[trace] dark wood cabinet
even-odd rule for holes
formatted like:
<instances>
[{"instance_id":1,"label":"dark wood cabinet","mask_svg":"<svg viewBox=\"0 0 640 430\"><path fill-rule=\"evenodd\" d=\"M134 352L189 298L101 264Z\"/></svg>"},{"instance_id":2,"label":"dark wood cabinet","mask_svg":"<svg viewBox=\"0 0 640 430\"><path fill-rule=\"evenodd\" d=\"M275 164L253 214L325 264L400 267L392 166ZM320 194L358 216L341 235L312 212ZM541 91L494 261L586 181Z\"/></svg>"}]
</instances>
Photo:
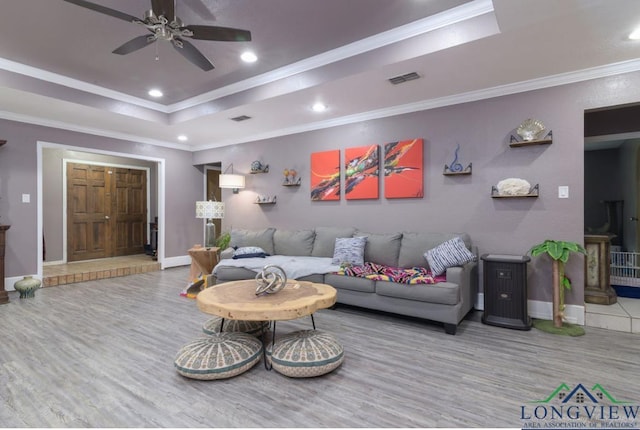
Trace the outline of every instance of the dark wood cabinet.
<instances>
[{"instance_id":1,"label":"dark wood cabinet","mask_svg":"<svg viewBox=\"0 0 640 430\"><path fill-rule=\"evenodd\" d=\"M5 235L6 231L11 227L7 225L0 225L0 304L5 304L9 302L8 294L5 290L4 285L5 280L4 269L5 242Z\"/></svg>"}]
</instances>

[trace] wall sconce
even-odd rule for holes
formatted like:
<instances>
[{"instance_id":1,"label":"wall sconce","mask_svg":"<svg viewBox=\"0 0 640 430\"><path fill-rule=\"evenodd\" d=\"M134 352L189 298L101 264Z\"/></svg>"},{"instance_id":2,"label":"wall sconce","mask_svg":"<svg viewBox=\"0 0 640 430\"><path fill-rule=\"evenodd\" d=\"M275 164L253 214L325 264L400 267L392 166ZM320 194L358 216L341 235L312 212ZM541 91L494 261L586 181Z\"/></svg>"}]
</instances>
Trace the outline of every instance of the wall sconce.
<instances>
[{"instance_id":1,"label":"wall sconce","mask_svg":"<svg viewBox=\"0 0 640 430\"><path fill-rule=\"evenodd\" d=\"M233 193L236 194L240 191L238 190L245 188L245 178L243 175L233 174L233 164L231 163L219 177L219 187L221 188L232 189ZM226 172L231 168L231 173L229 174Z\"/></svg>"},{"instance_id":2,"label":"wall sconce","mask_svg":"<svg viewBox=\"0 0 640 430\"><path fill-rule=\"evenodd\" d=\"M196 201L196 218L205 219L207 220L206 228L205 245L206 248L210 248L215 247L216 235L215 223L214 225L212 219L222 219L224 216L224 203L216 201Z\"/></svg>"}]
</instances>

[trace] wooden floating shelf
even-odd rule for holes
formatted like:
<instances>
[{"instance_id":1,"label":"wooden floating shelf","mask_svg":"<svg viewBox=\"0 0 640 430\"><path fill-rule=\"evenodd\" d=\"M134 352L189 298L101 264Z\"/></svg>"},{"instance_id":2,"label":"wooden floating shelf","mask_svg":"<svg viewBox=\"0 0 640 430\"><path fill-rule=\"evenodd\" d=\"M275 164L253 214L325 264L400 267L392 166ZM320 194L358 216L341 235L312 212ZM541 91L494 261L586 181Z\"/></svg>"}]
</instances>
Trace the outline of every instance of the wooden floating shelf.
<instances>
[{"instance_id":1,"label":"wooden floating shelf","mask_svg":"<svg viewBox=\"0 0 640 430\"><path fill-rule=\"evenodd\" d=\"M259 170L252 170L251 169L250 174L256 174L267 173L269 172L269 168L267 166L267 168Z\"/></svg>"},{"instance_id":2,"label":"wooden floating shelf","mask_svg":"<svg viewBox=\"0 0 640 430\"><path fill-rule=\"evenodd\" d=\"M517 137L512 134L510 137L510 141L509 146L513 148L520 147L539 145L544 145L551 144L553 139L553 135L552 130L549 130L547 134L541 139L529 140L521 140Z\"/></svg>"},{"instance_id":3,"label":"wooden floating shelf","mask_svg":"<svg viewBox=\"0 0 640 430\"><path fill-rule=\"evenodd\" d=\"M539 195L539 184L534 185L536 186L531 187L529 193L524 195L500 195L497 190L496 186L492 186L491 195L492 198L537 198Z\"/></svg>"},{"instance_id":4,"label":"wooden floating shelf","mask_svg":"<svg viewBox=\"0 0 640 430\"><path fill-rule=\"evenodd\" d=\"M301 185L301 183L297 182L299 183L283 183L282 186L289 187L296 187Z\"/></svg>"},{"instance_id":5,"label":"wooden floating shelf","mask_svg":"<svg viewBox=\"0 0 640 430\"><path fill-rule=\"evenodd\" d=\"M270 201L268 202L254 202L254 204L263 205L272 205L277 203L274 201Z\"/></svg>"},{"instance_id":6,"label":"wooden floating shelf","mask_svg":"<svg viewBox=\"0 0 640 430\"><path fill-rule=\"evenodd\" d=\"M0 146L4 146L2 145L6 144L7 141L5 140L0 140Z\"/></svg>"},{"instance_id":7,"label":"wooden floating shelf","mask_svg":"<svg viewBox=\"0 0 640 430\"><path fill-rule=\"evenodd\" d=\"M550 144L552 143L552 139L540 139L542 140L520 141L514 141L510 142L509 146L513 148L517 147L521 147L539 145L545 145Z\"/></svg>"},{"instance_id":8,"label":"wooden floating shelf","mask_svg":"<svg viewBox=\"0 0 640 430\"><path fill-rule=\"evenodd\" d=\"M472 163L470 163L467 167L462 170L458 171L452 171L450 167L451 166L449 166L445 164L443 172L443 175L448 176L470 175L472 174Z\"/></svg>"}]
</instances>

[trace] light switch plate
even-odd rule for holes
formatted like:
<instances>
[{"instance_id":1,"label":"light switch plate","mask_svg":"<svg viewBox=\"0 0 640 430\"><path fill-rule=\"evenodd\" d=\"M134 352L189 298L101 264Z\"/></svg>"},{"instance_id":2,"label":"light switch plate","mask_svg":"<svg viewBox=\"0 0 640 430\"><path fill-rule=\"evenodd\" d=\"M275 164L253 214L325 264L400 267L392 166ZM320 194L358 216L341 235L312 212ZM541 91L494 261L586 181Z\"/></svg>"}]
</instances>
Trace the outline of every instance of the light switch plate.
<instances>
[{"instance_id":1,"label":"light switch plate","mask_svg":"<svg viewBox=\"0 0 640 430\"><path fill-rule=\"evenodd\" d=\"M22 194L22 202L25 203L30 203L30 194Z\"/></svg>"},{"instance_id":2,"label":"light switch plate","mask_svg":"<svg viewBox=\"0 0 640 430\"><path fill-rule=\"evenodd\" d=\"M558 198L569 198L569 187L567 186L559 186L558 189Z\"/></svg>"}]
</instances>

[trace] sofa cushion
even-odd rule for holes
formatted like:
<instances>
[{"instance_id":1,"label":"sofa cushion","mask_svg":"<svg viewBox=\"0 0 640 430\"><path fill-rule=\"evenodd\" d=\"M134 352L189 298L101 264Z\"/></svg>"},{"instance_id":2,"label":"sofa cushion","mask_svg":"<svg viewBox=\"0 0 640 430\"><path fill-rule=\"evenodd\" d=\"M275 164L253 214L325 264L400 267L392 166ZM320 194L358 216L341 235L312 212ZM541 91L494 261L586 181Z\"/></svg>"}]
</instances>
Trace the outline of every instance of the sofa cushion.
<instances>
[{"instance_id":1,"label":"sofa cushion","mask_svg":"<svg viewBox=\"0 0 640 430\"><path fill-rule=\"evenodd\" d=\"M254 246L248 246L244 247L240 247L234 250L233 254L232 259L253 258L264 258L269 255L260 247Z\"/></svg>"},{"instance_id":2,"label":"sofa cushion","mask_svg":"<svg viewBox=\"0 0 640 430\"><path fill-rule=\"evenodd\" d=\"M234 248L253 246L261 247L267 254L273 255L274 251L273 242L274 228L268 228L260 230L252 230L234 229L231 231L230 246Z\"/></svg>"},{"instance_id":3,"label":"sofa cushion","mask_svg":"<svg viewBox=\"0 0 640 430\"><path fill-rule=\"evenodd\" d=\"M471 244L469 236L465 233L455 234L457 233L426 233L404 232L402 236L400 250L398 260L398 266L403 268L414 267L428 267L428 264L424 257L424 253L428 250L434 248L444 242L458 236L461 237L467 247L470 247Z\"/></svg>"},{"instance_id":4,"label":"sofa cushion","mask_svg":"<svg viewBox=\"0 0 640 430\"><path fill-rule=\"evenodd\" d=\"M392 267L397 267L402 235L401 233L381 234L376 234L358 231L353 236L363 236L367 238L364 259L365 261Z\"/></svg>"},{"instance_id":5,"label":"sofa cushion","mask_svg":"<svg viewBox=\"0 0 640 430\"><path fill-rule=\"evenodd\" d=\"M335 242L334 253L332 260L332 264L359 266L364 265L364 250L366 243L366 237L353 237L351 238L336 238Z\"/></svg>"},{"instance_id":6,"label":"sofa cushion","mask_svg":"<svg viewBox=\"0 0 640 430\"><path fill-rule=\"evenodd\" d=\"M334 253L335 239L341 237L350 237L355 233L355 228L349 227L315 227L315 238L311 255L315 257L319 257L332 258Z\"/></svg>"},{"instance_id":7,"label":"sofa cushion","mask_svg":"<svg viewBox=\"0 0 640 430\"><path fill-rule=\"evenodd\" d=\"M297 256L310 256L313 248L315 234L313 230L304 230L290 231L278 229L273 234L274 251L276 255Z\"/></svg>"},{"instance_id":8,"label":"sofa cushion","mask_svg":"<svg viewBox=\"0 0 640 430\"><path fill-rule=\"evenodd\" d=\"M473 253L469 251L460 237L456 237L441 244L431 249L424 253L424 256L428 263L431 270L434 275L439 275L445 272L447 268L462 265L471 261L475 261L476 257Z\"/></svg>"},{"instance_id":9,"label":"sofa cushion","mask_svg":"<svg viewBox=\"0 0 640 430\"><path fill-rule=\"evenodd\" d=\"M450 282L442 282L434 284L420 284L410 285L384 281L376 281L375 290L378 295L387 296L417 301L450 305L456 305L460 300L460 289L458 285Z\"/></svg>"},{"instance_id":10,"label":"sofa cushion","mask_svg":"<svg viewBox=\"0 0 640 430\"><path fill-rule=\"evenodd\" d=\"M343 289L362 292L371 293L375 292L375 285L376 281L370 279L334 274L326 274L324 283L328 284L337 289Z\"/></svg>"}]
</instances>

